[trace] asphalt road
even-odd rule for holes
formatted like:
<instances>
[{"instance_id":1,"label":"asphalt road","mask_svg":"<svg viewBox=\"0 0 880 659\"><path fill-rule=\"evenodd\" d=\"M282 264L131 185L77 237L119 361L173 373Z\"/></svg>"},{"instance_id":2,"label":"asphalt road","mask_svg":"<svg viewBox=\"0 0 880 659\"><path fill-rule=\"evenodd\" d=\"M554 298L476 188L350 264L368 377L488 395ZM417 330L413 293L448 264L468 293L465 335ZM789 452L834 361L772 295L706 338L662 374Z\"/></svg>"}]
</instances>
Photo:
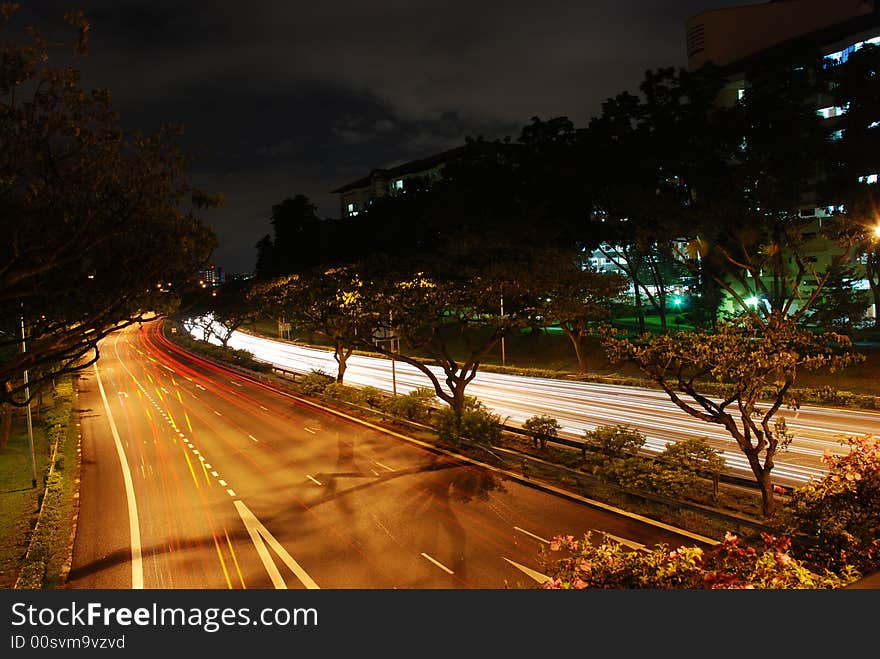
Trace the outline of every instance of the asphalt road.
<instances>
[{"instance_id":1,"label":"asphalt road","mask_svg":"<svg viewBox=\"0 0 880 659\"><path fill-rule=\"evenodd\" d=\"M515 426L536 414L548 414L561 422L561 437L582 440L585 432L603 424L625 424L638 429L646 436L645 451L656 454L663 451L667 443L693 437L706 437L709 443L723 452L729 473L753 479L747 461L729 434L720 426L695 419L674 405L663 392L653 389L479 372L466 391ZM804 406L797 410L782 409L777 416L786 418L788 429L795 434L791 445L777 454L773 473L774 483L795 487L828 472L822 457L826 452L841 455L849 451L844 441L849 435L880 434L880 415L876 412ZM321 370L332 374L337 370L331 352L236 331L229 342L229 346L250 351L257 358L299 373ZM389 360L353 354L349 360L344 382L357 386L373 386L387 392L405 393L417 387L430 385L428 378L409 364Z\"/></svg>"},{"instance_id":2,"label":"asphalt road","mask_svg":"<svg viewBox=\"0 0 880 659\"><path fill-rule=\"evenodd\" d=\"M694 544L698 540L682 532L553 494L386 431L327 411L182 351L164 340L154 323L117 332L102 342L100 361L79 380L83 465L79 513L69 588L212 588L435 589L533 587L544 579L538 553L554 535L605 531L633 546Z\"/></svg>"}]
</instances>

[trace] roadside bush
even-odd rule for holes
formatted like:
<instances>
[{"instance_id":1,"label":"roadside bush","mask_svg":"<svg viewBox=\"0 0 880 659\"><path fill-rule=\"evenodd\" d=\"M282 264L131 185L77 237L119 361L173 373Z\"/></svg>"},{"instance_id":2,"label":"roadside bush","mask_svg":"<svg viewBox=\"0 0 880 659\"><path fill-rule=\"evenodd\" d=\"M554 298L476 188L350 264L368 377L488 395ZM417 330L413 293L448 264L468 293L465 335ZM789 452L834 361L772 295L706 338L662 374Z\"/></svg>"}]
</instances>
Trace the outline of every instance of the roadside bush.
<instances>
[{"instance_id":1,"label":"roadside bush","mask_svg":"<svg viewBox=\"0 0 880 659\"><path fill-rule=\"evenodd\" d=\"M422 423L429 421L435 398L435 392L429 387L420 387L405 394L389 398L384 401L384 411L393 416L415 422Z\"/></svg>"},{"instance_id":2,"label":"roadside bush","mask_svg":"<svg viewBox=\"0 0 880 659\"><path fill-rule=\"evenodd\" d=\"M654 493L672 498L678 498L692 490L697 480L696 474L692 471L669 464L654 461L639 457L628 457L626 458L611 458L595 468L594 474L605 480L615 483L627 489Z\"/></svg>"},{"instance_id":3,"label":"roadside bush","mask_svg":"<svg viewBox=\"0 0 880 659\"><path fill-rule=\"evenodd\" d=\"M558 437L558 431L562 428L558 421L553 417L546 415L534 415L526 420L523 424L523 429L533 437L535 446L545 450L548 439Z\"/></svg>"},{"instance_id":4,"label":"roadside bush","mask_svg":"<svg viewBox=\"0 0 880 659\"><path fill-rule=\"evenodd\" d=\"M641 432L626 425L601 425L592 430L585 431L585 448L589 447L611 456L621 458L627 455L636 455L646 442L646 438Z\"/></svg>"},{"instance_id":5,"label":"roadside bush","mask_svg":"<svg viewBox=\"0 0 880 659\"><path fill-rule=\"evenodd\" d=\"M815 569L828 569L839 574L851 564L864 574L880 570L880 465L880 437L866 435L847 439L851 452L842 456L826 455L824 460L829 466L828 474L795 489L789 501L782 506L776 525L780 533L791 534L806 561Z\"/></svg>"},{"instance_id":6,"label":"roadside bush","mask_svg":"<svg viewBox=\"0 0 880 659\"><path fill-rule=\"evenodd\" d=\"M435 426L441 440L456 443L463 439L469 441L488 444L498 443L502 435L502 420L498 415L491 412L485 407L483 403L474 398L468 397L463 410L459 414L451 408L445 408L435 414Z\"/></svg>"},{"instance_id":7,"label":"roadside bush","mask_svg":"<svg viewBox=\"0 0 880 659\"><path fill-rule=\"evenodd\" d=\"M322 393L324 397L331 399L349 403L356 405L366 405L366 398L361 389L339 383L334 380L327 384Z\"/></svg>"},{"instance_id":8,"label":"roadside bush","mask_svg":"<svg viewBox=\"0 0 880 659\"><path fill-rule=\"evenodd\" d=\"M827 572L813 572L791 555L791 544L788 538L762 534L763 547L752 547L744 543L735 535L728 532L721 543L709 549L683 546L674 549L662 544L645 551L632 551L606 534L594 541L589 532L581 541L569 536L556 536L549 545L549 552L542 549L541 556L548 579L541 587L547 589L827 589L841 588L855 579L851 571L839 577Z\"/></svg>"},{"instance_id":9,"label":"roadside bush","mask_svg":"<svg viewBox=\"0 0 880 659\"><path fill-rule=\"evenodd\" d=\"M302 393L308 395L319 396L323 395L325 391L331 384L335 384L335 378L320 370L313 370L301 378L298 382L299 388Z\"/></svg>"}]
</instances>

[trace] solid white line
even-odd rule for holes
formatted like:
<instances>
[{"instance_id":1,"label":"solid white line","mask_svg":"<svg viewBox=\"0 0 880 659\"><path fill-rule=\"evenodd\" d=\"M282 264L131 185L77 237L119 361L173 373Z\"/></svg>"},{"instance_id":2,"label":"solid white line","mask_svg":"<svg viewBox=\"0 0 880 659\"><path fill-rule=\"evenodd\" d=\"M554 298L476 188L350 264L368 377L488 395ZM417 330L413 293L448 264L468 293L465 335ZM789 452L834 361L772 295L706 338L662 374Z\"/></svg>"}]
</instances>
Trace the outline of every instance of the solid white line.
<instances>
[{"instance_id":1,"label":"solid white line","mask_svg":"<svg viewBox=\"0 0 880 659\"><path fill-rule=\"evenodd\" d=\"M137 507L132 479L127 460L122 444L102 383L101 377L96 363L94 367L100 392L116 447L122 470L128 509L132 563L132 589L144 589L142 556Z\"/></svg>"},{"instance_id":2,"label":"solid white line","mask_svg":"<svg viewBox=\"0 0 880 659\"><path fill-rule=\"evenodd\" d=\"M452 570L445 566L441 563L427 554L423 552L420 554L425 558L433 563L445 571L450 574L455 574Z\"/></svg>"},{"instance_id":3,"label":"solid white line","mask_svg":"<svg viewBox=\"0 0 880 659\"><path fill-rule=\"evenodd\" d=\"M514 526L514 529L520 532L530 536L544 543L549 544L550 541L529 532L519 527Z\"/></svg>"},{"instance_id":4,"label":"solid white line","mask_svg":"<svg viewBox=\"0 0 880 659\"><path fill-rule=\"evenodd\" d=\"M318 485L322 485L322 483L310 475L307 474L307 478L309 479Z\"/></svg>"}]
</instances>

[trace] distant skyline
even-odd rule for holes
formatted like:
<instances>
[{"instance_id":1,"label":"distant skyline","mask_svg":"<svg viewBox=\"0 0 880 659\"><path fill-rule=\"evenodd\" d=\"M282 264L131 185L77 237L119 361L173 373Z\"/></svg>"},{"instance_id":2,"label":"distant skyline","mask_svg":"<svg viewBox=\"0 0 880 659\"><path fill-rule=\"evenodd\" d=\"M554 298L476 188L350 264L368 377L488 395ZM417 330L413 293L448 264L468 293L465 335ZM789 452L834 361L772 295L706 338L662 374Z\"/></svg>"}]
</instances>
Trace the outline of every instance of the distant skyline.
<instances>
[{"instance_id":1,"label":"distant skyline","mask_svg":"<svg viewBox=\"0 0 880 659\"><path fill-rule=\"evenodd\" d=\"M466 137L515 138L534 115L542 119L566 115L580 128L599 112L603 101L623 91L635 92L647 69L686 66L685 19L712 9L761 3L709 0L623 2L608 0L580 3L551 0L541 3L398 0L383 2L235 2L189 3L170 0L32 0L22 4L20 19L50 30L68 9L83 9L92 26L89 56L81 63L85 87L109 87L125 127L152 133L162 123L176 123L185 129L184 145L195 157L190 171L195 185L226 195L226 207L203 215L219 236L215 264L229 274L252 271L258 239L270 232L271 207L287 197L304 194L317 206L320 217L339 217L338 198L330 191L379 167L387 167L461 145Z\"/></svg>"}]
</instances>

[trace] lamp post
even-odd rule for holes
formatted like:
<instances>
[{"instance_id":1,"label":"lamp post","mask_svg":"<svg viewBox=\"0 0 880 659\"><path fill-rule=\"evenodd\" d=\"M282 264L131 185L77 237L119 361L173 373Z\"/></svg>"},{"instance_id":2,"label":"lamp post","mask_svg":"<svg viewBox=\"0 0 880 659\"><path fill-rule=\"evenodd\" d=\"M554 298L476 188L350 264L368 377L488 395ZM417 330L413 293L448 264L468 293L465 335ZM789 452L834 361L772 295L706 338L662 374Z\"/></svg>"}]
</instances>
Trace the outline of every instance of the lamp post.
<instances>
[{"instance_id":1,"label":"lamp post","mask_svg":"<svg viewBox=\"0 0 880 659\"><path fill-rule=\"evenodd\" d=\"M31 410L30 397L28 381L28 372L25 367L23 374L24 390L27 403L26 408L27 425L30 454L32 470L32 487L37 487L37 476L34 447ZM24 355L26 351L25 334L25 325L23 313L21 314L21 351Z\"/></svg>"},{"instance_id":2,"label":"lamp post","mask_svg":"<svg viewBox=\"0 0 880 659\"><path fill-rule=\"evenodd\" d=\"M505 340L505 336L502 332L501 341L501 350L502 366L506 366ZM503 320L504 314L504 310L503 289L500 294L500 315Z\"/></svg>"}]
</instances>

